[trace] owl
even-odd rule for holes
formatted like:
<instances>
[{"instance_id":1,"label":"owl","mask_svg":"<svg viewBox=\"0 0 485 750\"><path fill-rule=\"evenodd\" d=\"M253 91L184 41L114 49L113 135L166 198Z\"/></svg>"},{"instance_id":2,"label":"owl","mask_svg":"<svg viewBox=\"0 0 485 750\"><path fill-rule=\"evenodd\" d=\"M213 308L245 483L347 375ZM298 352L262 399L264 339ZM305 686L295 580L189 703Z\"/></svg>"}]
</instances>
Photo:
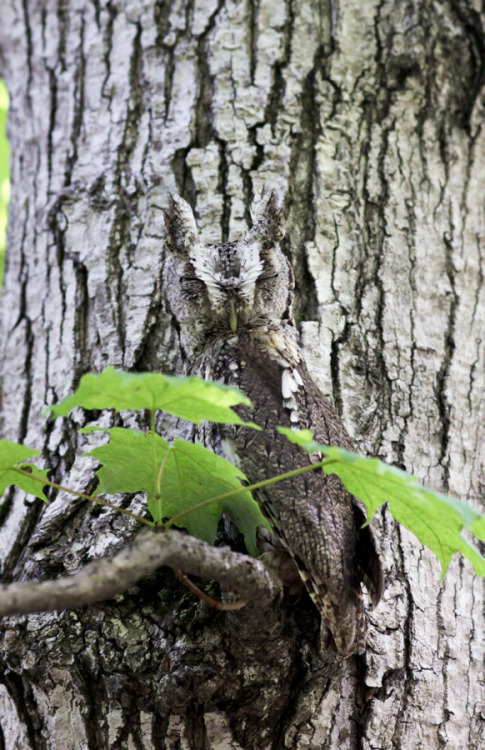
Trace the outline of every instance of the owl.
<instances>
[{"instance_id":1,"label":"owl","mask_svg":"<svg viewBox=\"0 0 485 750\"><path fill-rule=\"evenodd\" d=\"M243 240L212 244L201 242L193 213L187 202L174 194L165 213L166 258L162 270L162 283L168 310L179 333L186 372L239 388L250 398L254 408L251 418L263 428L261 432L242 426L210 425L204 430L204 443L242 469L252 484L310 463L313 459L277 432L277 426L312 430L316 442L352 450L352 443L339 417L320 392L307 370L292 312L294 277L292 269L279 244L284 235L283 211L273 191L262 198L252 215L253 226ZM302 581L321 616L321 640L324 647L332 641L342 658L365 652L365 617L361 583L365 583L374 606L381 595L382 577L376 546L361 503L348 492L334 475L328 476L318 469L281 482L256 493L256 499L278 539L294 561Z\"/></svg>"}]
</instances>

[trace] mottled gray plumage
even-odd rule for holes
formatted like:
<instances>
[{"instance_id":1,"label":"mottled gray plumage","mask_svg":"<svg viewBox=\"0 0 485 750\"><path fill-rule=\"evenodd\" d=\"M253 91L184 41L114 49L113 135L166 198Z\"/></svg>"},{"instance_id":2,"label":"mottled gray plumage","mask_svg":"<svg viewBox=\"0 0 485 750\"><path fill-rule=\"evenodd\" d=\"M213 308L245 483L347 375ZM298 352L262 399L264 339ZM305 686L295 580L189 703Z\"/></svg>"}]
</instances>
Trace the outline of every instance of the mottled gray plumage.
<instances>
[{"instance_id":1,"label":"mottled gray plumage","mask_svg":"<svg viewBox=\"0 0 485 750\"><path fill-rule=\"evenodd\" d=\"M253 216L254 226L242 241L208 245L200 242L192 210L181 197L171 196L164 220L168 253L163 270L163 283L167 303L179 332L188 372L236 386L249 396L255 408L252 418L265 429L261 432L234 426L211 425L206 428L203 442L241 467L252 483L309 463L312 459L277 433L276 425L312 430L317 442L352 449L351 441L339 418L310 378L298 341L298 334L292 317L293 271L278 245L284 234L283 212L273 192L263 198ZM365 651L365 618L360 583L365 582L375 605L381 593L381 570L370 528L361 528L366 516L361 504L344 489L338 478L315 470L260 491L256 498L277 534L297 564L300 575L322 618L322 642L327 643L329 631L342 657Z\"/></svg>"}]
</instances>

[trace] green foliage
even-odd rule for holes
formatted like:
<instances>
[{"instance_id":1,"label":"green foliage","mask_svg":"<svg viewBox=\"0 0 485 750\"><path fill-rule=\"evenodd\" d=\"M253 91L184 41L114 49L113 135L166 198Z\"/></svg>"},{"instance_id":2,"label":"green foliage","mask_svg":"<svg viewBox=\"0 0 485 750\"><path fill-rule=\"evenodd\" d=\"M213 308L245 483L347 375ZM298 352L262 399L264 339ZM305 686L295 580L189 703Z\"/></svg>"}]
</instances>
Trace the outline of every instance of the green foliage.
<instances>
[{"instance_id":1,"label":"green foliage","mask_svg":"<svg viewBox=\"0 0 485 750\"><path fill-rule=\"evenodd\" d=\"M241 480L247 481L243 473L233 465L199 444L190 443L177 439L171 447L163 468L162 484L163 488L162 498L163 514L171 518L191 509L181 520L181 525L187 528L189 532L207 541L213 542L221 513L228 513L244 535L247 548L251 554L257 555L256 530L259 525L269 526L249 491L242 487ZM199 509L194 508L212 498L212 502Z\"/></svg>"},{"instance_id":2,"label":"green foliage","mask_svg":"<svg viewBox=\"0 0 485 750\"><path fill-rule=\"evenodd\" d=\"M37 497L47 503L47 499L42 489L48 483L47 476L48 470L39 470L34 464L25 463L35 456L40 455L40 451L32 449L24 445L17 444L6 440L0 440L0 497L4 493L7 488L12 485L16 485L24 491Z\"/></svg>"},{"instance_id":3,"label":"green foliage","mask_svg":"<svg viewBox=\"0 0 485 750\"><path fill-rule=\"evenodd\" d=\"M8 205L10 197L9 156L10 154L9 147L9 143L6 134L6 125L9 102L8 92L4 83L0 78L0 288L2 283L3 275L4 256L6 244L6 233L8 214Z\"/></svg>"},{"instance_id":4,"label":"green foliage","mask_svg":"<svg viewBox=\"0 0 485 750\"><path fill-rule=\"evenodd\" d=\"M80 433L94 432L94 430L109 433L110 439L108 444L96 448L84 455L94 457L103 466L96 472L99 479L96 495L144 492L147 496L149 509L156 523L160 524L162 520L162 515L155 506L155 500L160 493L157 480L161 467L166 458L170 448L169 443L157 434L122 428L114 428L103 430L96 428L83 428Z\"/></svg>"},{"instance_id":5,"label":"green foliage","mask_svg":"<svg viewBox=\"0 0 485 750\"><path fill-rule=\"evenodd\" d=\"M145 373L133 374L109 367L99 375L90 373L83 376L77 389L73 394L66 397L58 404L49 408L47 412L54 416L66 416L74 407L79 406L88 409L107 409L112 408L119 412L129 410L162 410L181 418L199 424L204 420L220 423L233 424L245 424L259 429L255 424L243 422L230 407L241 404L250 407L250 401L240 390L217 383L207 382L197 377L174 377L156 373Z\"/></svg>"},{"instance_id":6,"label":"green foliage","mask_svg":"<svg viewBox=\"0 0 485 750\"><path fill-rule=\"evenodd\" d=\"M157 434L120 428L112 428L105 431L110 434L110 442L91 451L88 455L97 459L103 465L97 472L100 482L96 494L114 494L126 492L144 492L147 497L148 507L156 524L161 525L163 520L187 512L180 524L196 537L212 543L215 537L220 516L224 512L231 516L245 537L247 549L253 554L257 554L255 535L257 525L268 525L250 492L242 489L241 480L245 480L244 474L231 464L202 446L177 439L172 446ZM212 502L199 510L194 507L213 498ZM233 492L238 494L231 497L220 497ZM80 432L92 431L88 428Z\"/></svg>"},{"instance_id":7,"label":"green foliage","mask_svg":"<svg viewBox=\"0 0 485 750\"><path fill-rule=\"evenodd\" d=\"M295 431L279 427L281 433L308 452L319 452L325 455L321 465L326 474L336 474L348 490L362 501L366 507L370 521L376 510L386 502L393 517L419 539L421 543L432 550L441 563L443 577L454 554L459 551L468 558L478 575L485 576L485 559L462 536L463 529L467 530L481 541L485 541L485 516L463 502L420 485L416 478L397 468L386 464L376 458L367 458L342 449L316 444L310 430Z\"/></svg>"},{"instance_id":8,"label":"green foliage","mask_svg":"<svg viewBox=\"0 0 485 750\"><path fill-rule=\"evenodd\" d=\"M94 498L50 482L45 471L25 462L37 455L38 451L6 441L0 441L0 494L12 483L45 501L42 486L48 485L114 507L97 496L142 492L146 494L148 509L154 522L136 516L123 508L119 510L148 525L177 524L203 540L214 541L220 514L228 513L243 533L250 553L256 554L256 528L262 524L269 526L251 495L251 490L275 483L287 477L318 469L338 476L349 491L366 505L369 521L377 509L386 502L394 518L417 536L440 560L444 575L454 554L458 551L468 558L479 575L485 575L485 560L461 534L465 531L485 542L485 516L464 503L419 485L415 478L374 458L369 459L335 447L318 445L310 431L296 431L278 428L288 439L308 452L323 454L321 462L306 466L248 487L243 473L231 464L200 445L177 440L171 445L154 431L155 411L161 409L196 423L206 420L241 425L241 420L230 408L235 405L251 406L248 399L239 391L195 378L176 378L154 373L130 374L109 368L99 375L89 374L83 377L77 391L46 412L52 416L63 416L76 406L92 409L112 408L118 411L148 409L152 412L151 429L145 432L120 428L101 430L109 434L109 443L93 449L87 455L96 458L101 465L97 472L100 484ZM80 431L86 433L100 429L91 427Z\"/></svg>"}]
</instances>

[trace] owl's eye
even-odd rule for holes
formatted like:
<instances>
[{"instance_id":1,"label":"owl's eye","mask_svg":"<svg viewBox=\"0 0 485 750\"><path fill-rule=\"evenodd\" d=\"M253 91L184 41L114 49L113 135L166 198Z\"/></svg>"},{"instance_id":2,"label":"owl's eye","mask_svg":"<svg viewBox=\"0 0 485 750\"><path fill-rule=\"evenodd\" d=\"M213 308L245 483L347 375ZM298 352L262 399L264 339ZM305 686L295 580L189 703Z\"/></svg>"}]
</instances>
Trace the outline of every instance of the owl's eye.
<instances>
[{"instance_id":1,"label":"owl's eye","mask_svg":"<svg viewBox=\"0 0 485 750\"><path fill-rule=\"evenodd\" d=\"M192 294L200 292L204 290L205 286L204 282L196 277L189 276L185 276L180 278L182 289L185 291Z\"/></svg>"}]
</instances>

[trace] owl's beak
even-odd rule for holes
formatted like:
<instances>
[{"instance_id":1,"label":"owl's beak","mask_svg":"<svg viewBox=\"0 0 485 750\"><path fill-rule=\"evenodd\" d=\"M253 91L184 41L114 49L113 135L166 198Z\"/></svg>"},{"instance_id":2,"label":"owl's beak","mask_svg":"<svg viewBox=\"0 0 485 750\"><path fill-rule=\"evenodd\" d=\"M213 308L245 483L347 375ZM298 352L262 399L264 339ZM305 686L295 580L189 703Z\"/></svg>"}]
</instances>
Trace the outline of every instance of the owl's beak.
<instances>
[{"instance_id":1,"label":"owl's beak","mask_svg":"<svg viewBox=\"0 0 485 750\"><path fill-rule=\"evenodd\" d=\"M238 320L237 319L237 315L234 296L229 297L230 312L229 319L231 329L233 333L236 333Z\"/></svg>"}]
</instances>

